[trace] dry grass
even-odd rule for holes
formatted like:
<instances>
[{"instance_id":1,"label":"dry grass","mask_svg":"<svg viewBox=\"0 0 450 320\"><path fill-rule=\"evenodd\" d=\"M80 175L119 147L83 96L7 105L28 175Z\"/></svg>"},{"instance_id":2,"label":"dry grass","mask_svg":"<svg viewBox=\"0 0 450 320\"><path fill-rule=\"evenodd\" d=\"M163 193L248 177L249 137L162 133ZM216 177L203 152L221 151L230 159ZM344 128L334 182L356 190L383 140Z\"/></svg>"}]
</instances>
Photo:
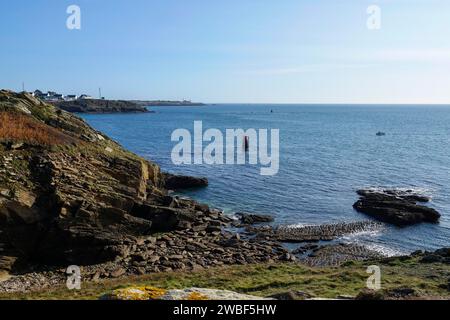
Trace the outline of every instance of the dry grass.
<instances>
[{"instance_id":1,"label":"dry grass","mask_svg":"<svg viewBox=\"0 0 450 320\"><path fill-rule=\"evenodd\" d=\"M75 142L75 139L67 135L52 127L38 121L29 116L15 113L4 112L0 112L0 141L23 142L32 144L55 145L61 145Z\"/></svg>"}]
</instances>

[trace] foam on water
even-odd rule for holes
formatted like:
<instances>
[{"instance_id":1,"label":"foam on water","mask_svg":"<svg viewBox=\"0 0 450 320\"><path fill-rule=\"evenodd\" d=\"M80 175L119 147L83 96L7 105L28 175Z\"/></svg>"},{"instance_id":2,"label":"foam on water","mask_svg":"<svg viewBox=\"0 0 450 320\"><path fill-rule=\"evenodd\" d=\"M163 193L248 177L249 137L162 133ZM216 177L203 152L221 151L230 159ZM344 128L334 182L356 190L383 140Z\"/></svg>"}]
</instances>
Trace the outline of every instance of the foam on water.
<instances>
[{"instance_id":1,"label":"foam on water","mask_svg":"<svg viewBox=\"0 0 450 320\"><path fill-rule=\"evenodd\" d=\"M363 246L370 250L377 252L384 256L389 257L400 256L409 254L408 253L408 252L397 250L383 245L377 244L364 243Z\"/></svg>"}]
</instances>

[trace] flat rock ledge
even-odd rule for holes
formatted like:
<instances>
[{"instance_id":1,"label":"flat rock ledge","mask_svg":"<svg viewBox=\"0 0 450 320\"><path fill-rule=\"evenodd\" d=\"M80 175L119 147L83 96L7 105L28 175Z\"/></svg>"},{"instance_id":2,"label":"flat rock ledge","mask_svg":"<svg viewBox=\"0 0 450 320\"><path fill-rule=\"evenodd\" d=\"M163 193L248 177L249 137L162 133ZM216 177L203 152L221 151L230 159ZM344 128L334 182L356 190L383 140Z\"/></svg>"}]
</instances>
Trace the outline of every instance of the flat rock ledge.
<instances>
[{"instance_id":1,"label":"flat rock ledge","mask_svg":"<svg viewBox=\"0 0 450 320\"><path fill-rule=\"evenodd\" d=\"M106 300L180 300L184 301L207 300L217 300L226 301L239 300L237 301L246 300L272 300L274 299L242 294L226 290L198 288L192 288L169 290L151 287L131 287L127 288L115 290L111 293L103 296L99 299Z\"/></svg>"},{"instance_id":2,"label":"flat rock ledge","mask_svg":"<svg viewBox=\"0 0 450 320\"><path fill-rule=\"evenodd\" d=\"M306 245L295 250L291 253L301 255L299 261L311 267L322 267L339 266L348 261L362 261L380 259L385 257L378 252L369 249L364 246L355 244L340 243L338 244L333 244L320 246L318 245Z\"/></svg>"},{"instance_id":3,"label":"flat rock ledge","mask_svg":"<svg viewBox=\"0 0 450 320\"><path fill-rule=\"evenodd\" d=\"M411 190L402 191L394 190L365 189L356 191L360 198L353 206L356 211L366 214L380 221L392 224L401 227L425 222L432 223L437 223L441 216L435 209L422 205L417 204L417 202L428 202L430 198L418 194Z\"/></svg>"},{"instance_id":4,"label":"flat rock ledge","mask_svg":"<svg viewBox=\"0 0 450 320\"><path fill-rule=\"evenodd\" d=\"M269 226L255 227L246 227L247 232L255 235L260 238L265 238L274 241L297 243L306 242L330 241L342 236L362 232L368 232L378 230L382 228L382 224L371 221L360 221L356 222L307 226L296 227L286 226L273 227Z\"/></svg>"}]
</instances>

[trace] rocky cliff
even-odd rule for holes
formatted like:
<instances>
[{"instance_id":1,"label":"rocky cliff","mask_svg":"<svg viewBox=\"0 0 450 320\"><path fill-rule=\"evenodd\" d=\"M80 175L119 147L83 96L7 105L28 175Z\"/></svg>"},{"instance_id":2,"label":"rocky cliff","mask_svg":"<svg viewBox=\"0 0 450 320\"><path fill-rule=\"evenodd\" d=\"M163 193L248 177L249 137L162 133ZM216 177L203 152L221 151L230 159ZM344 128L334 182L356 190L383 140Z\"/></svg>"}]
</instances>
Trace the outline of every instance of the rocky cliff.
<instances>
[{"instance_id":1,"label":"rocky cliff","mask_svg":"<svg viewBox=\"0 0 450 320\"><path fill-rule=\"evenodd\" d=\"M175 201L166 192L164 179L158 166L123 149L120 145L90 127L81 119L52 105L46 104L27 94L19 94L3 90L0 93L0 269L10 270L33 261L49 264L75 263L80 264L90 264L113 259L141 238L162 230L175 230L184 219L195 220L195 216L208 212L207 208L199 209L194 201Z\"/></svg>"}]
</instances>

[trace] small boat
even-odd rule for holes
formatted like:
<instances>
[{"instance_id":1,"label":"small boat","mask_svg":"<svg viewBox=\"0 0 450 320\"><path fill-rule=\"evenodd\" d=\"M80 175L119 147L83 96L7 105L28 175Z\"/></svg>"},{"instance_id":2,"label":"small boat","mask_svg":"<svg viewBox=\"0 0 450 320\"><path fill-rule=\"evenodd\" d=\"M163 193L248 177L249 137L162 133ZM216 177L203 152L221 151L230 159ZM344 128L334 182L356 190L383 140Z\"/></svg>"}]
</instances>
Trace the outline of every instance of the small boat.
<instances>
[{"instance_id":1,"label":"small boat","mask_svg":"<svg viewBox=\"0 0 450 320\"><path fill-rule=\"evenodd\" d=\"M384 136L387 134L385 133L380 131L375 134L378 136Z\"/></svg>"}]
</instances>

